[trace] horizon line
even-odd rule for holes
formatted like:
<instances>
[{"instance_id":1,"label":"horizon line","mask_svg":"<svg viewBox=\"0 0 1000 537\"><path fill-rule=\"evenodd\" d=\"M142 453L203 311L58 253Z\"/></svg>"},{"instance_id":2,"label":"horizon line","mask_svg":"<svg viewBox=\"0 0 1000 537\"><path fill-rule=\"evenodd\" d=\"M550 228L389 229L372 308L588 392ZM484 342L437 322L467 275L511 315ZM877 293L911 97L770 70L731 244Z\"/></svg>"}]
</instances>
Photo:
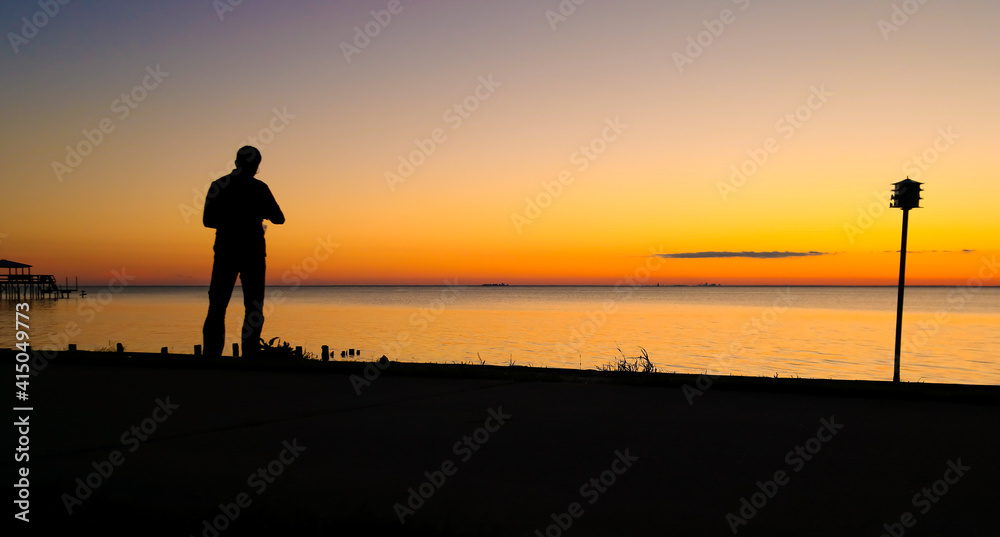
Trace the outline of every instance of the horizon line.
<instances>
[{"instance_id":1,"label":"horizon line","mask_svg":"<svg viewBox=\"0 0 1000 537\"><path fill-rule=\"evenodd\" d=\"M501 287L648 287L656 288L661 287L673 288L680 287L703 288L736 287L855 287L876 287L897 288L898 284L708 284L654 284L632 285L600 284L496 284L463 284L453 285L447 284L392 283L388 284L335 284L265 285L269 288L293 288L307 287L311 288L332 287ZM188 287L193 288L210 287L206 284L134 284L126 287ZM939 288L966 287L966 285L944 284L907 284L906 288ZM102 284L80 284L80 287L102 287ZM1000 288L1000 284L988 285L984 284L980 287ZM238 281L235 287L243 287Z\"/></svg>"}]
</instances>

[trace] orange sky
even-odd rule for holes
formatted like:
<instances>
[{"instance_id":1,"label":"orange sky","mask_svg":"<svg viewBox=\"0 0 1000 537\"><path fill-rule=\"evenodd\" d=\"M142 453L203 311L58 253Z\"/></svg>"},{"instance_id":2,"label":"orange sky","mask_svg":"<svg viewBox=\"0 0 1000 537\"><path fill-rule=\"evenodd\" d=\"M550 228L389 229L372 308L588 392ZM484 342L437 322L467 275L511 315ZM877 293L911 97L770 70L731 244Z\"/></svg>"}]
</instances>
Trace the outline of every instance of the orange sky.
<instances>
[{"instance_id":1,"label":"orange sky","mask_svg":"<svg viewBox=\"0 0 1000 537\"><path fill-rule=\"evenodd\" d=\"M0 54L6 119L0 127L0 156L4 163L0 257L35 265L35 271L101 285L123 267L140 284L208 284L213 231L199 225L206 186L229 170L236 149L249 141L264 153L259 177L270 185L288 220L267 230L270 284L437 284L456 277L461 283L612 284L650 268L647 284L895 284L902 212L885 208L888 185L907 176L925 183L923 208L911 213L908 283L962 285L1000 252L995 151L1000 146L999 57L994 25L1000 5L986 0L926 4L891 31L892 2L801 3L718 0L691 5L650 1L585 2L563 21L546 14L560 3L519 1L471 5L463 2L405 3L363 48L355 36L388 2L359 2L348 7L293 1L276 6L247 3L218 14L208 4L166 8L120 3L69 5L33 38ZM4 27L16 32L35 4L14 1L0 8ZM748 257L653 258L651 255L749 251ZM78 161L67 157L67 146L83 150L97 146ZM817 255L781 257L767 251Z\"/></svg>"}]
</instances>

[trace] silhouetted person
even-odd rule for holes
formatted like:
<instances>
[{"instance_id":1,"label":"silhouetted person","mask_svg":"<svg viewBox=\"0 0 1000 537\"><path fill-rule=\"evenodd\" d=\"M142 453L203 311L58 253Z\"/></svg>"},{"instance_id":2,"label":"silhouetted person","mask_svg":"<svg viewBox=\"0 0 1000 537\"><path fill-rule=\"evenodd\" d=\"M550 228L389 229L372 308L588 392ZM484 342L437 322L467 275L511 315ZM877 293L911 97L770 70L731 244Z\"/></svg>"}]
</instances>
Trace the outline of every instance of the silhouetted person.
<instances>
[{"instance_id":1,"label":"silhouetted person","mask_svg":"<svg viewBox=\"0 0 1000 537\"><path fill-rule=\"evenodd\" d=\"M242 284L245 312L241 337L244 356L255 356L260 348L260 335L264 319L263 314L266 251L263 224L264 218L275 224L283 224L285 220L283 214L266 184L254 178L261 160L260 152L255 147L245 146L238 150L235 162L236 168L228 175L213 182L207 194L203 218L204 226L216 229L214 262L209 292L209 310L202 330L205 356L221 356L225 341L225 315L238 275Z\"/></svg>"}]
</instances>

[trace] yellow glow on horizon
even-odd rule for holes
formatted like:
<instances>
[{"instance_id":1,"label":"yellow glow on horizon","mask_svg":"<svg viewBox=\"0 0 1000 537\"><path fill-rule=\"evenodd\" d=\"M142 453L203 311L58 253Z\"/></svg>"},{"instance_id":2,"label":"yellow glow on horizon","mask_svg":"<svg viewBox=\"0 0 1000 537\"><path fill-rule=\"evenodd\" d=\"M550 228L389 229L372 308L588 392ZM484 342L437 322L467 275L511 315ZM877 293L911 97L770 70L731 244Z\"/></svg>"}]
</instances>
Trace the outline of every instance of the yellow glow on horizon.
<instances>
[{"instance_id":1,"label":"yellow glow on horizon","mask_svg":"<svg viewBox=\"0 0 1000 537\"><path fill-rule=\"evenodd\" d=\"M923 207L910 215L910 251L909 282L959 285L1000 249L995 168L1000 126L994 90L1000 82L994 26L1000 3L974 0L968 10L927 3L904 28L885 39L875 24L891 11L859 0L839 4L753 3L695 63L679 72L670 55L719 10L695 3L633 2L585 5L555 33L537 7L515 2L462 5L445 2L411 7L362 53L346 62L338 45L370 16L362 5L297 3L240 7L240 16L223 24L190 6L163 13L134 13L141 25L106 6L92 6L80 15L96 17L120 32L51 31L42 46L28 48L5 63L9 117L0 131L5 171L0 257L33 264L36 271L104 283L110 271L128 267L142 284L206 284L211 268L213 231L200 226L201 206L208 183L229 171L236 148L254 142L264 154L260 174L287 215L287 224L267 228L269 281L278 284L326 238L341 245L310 274L306 284L433 283L456 277L472 282L613 284L641 267L652 249L663 253L724 252L819 252L823 255L774 259L669 259L650 279L652 283L803 284L893 284L897 268L901 214L881 196L906 175L925 184ZM126 119L109 110L115 98L141 82L148 64L171 73ZM53 168L107 116L115 126L82 162L57 178ZM385 181L439 129L446 139L423 153L401 183ZM474 110L455 123L454 105L471 102ZM485 78L500 83L486 94L479 88Z\"/></svg>"}]
</instances>

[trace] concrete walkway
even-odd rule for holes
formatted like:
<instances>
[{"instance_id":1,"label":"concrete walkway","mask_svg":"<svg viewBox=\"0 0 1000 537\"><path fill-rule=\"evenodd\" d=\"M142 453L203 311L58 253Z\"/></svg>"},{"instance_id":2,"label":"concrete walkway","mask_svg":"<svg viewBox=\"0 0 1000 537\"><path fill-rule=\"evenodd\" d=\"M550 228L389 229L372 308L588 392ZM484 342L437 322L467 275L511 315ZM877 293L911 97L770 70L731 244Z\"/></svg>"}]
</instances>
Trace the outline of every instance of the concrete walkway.
<instances>
[{"instance_id":1,"label":"concrete walkway","mask_svg":"<svg viewBox=\"0 0 1000 537\"><path fill-rule=\"evenodd\" d=\"M678 386L641 386L607 383L413 377L393 374L394 363L370 383L360 385L348 373L240 368L135 367L122 363L100 365L54 360L31 383L31 528L42 532L93 529L103 535L500 535L523 536L653 535L716 536L740 535L999 535L1000 405L989 403L760 392L712 388L690 401Z\"/></svg>"}]
</instances>

